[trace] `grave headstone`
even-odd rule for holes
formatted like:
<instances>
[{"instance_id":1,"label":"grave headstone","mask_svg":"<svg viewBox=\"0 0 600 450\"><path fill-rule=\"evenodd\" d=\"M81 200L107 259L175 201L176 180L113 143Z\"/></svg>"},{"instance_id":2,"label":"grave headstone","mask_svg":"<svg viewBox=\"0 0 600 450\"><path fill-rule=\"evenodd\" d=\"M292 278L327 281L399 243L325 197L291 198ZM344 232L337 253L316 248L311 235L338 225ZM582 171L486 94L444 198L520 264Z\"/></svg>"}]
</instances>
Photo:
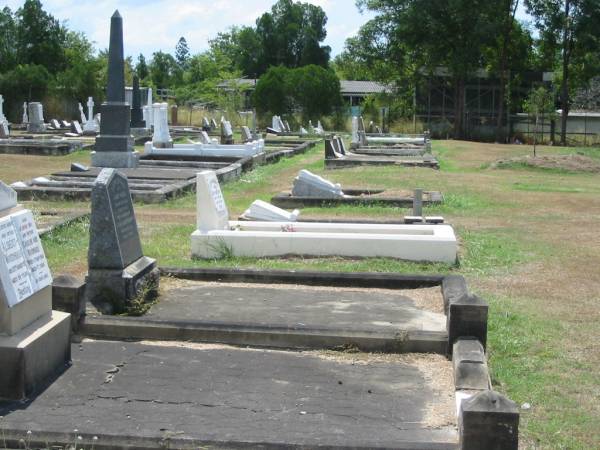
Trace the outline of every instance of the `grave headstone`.
<instances>
[{"instance_id":1,"label":"grave headstone","mask_svg":"<svg viewBox=\"0 0 600 450\"><path fill-rule=\"evenodd\" d=\"M285 127L285 131L289 133L290 131L291 133L291 129L288 121L286 120L284 123Z\"/></svg>"},{"instance_id":2,"label":"grave headstone","mask_svg":"<svg viewBox=\"0 0 600 450\"><path fill-rule=\"evenodd\" d=\"M298 175L294 180L292 191L292 196L296 197L317 198L343 198L344 194L340 184L335 184L321 177L306 170L301 170Z\"/></svg>"},{"instance_id":3,"label":"grave headstone","mask_svg":"<svg viewBox=\"0 0 600 450\"><path fill-rule=\"evenodd\" d=\"M82 135L83 134L83 130L80 124L77 120L73 120L71 124L71 131L76 134L78 135Z\"/></svg>"},{"instance_id":4,"label":"grave headstone","mask_svg":"<svg viewBox=\"0 0 600 450\"><path fill-rule=\"evenodd\" d=\"M94 102L92 97L89 97L87 103L87 108L88 110L87 119L83 113L81 113L82 119L85 118L85 122L83 122L83 126L84 134L91 135L95 135L99 130L99 123L95 120L94 111Z\"/></svg>"},{"instance_id":5,"label":"grave headstone","mask_svg":"<svg viewBox=\"0 0 600 450\"><path fill-rule=\"evenodd\" d=\"M145 128L149 130L153 127L153 105L152 92L152 88L148 88L147 99L146 104L143 108L143 119L145 122Z\"/></svg>"},{"instance_id":6,"label":"grave headstone","mask_svg":"<svg viewBox=\"0 0 600 450\"><path fill-rule=\"evenodd\" d=\"M305 136L309 134L307 130L304 127L300 127L299 133L301 136Z\"/></svg>"},{"instance_id":7,"label":"grave headstone","mask_svg":"<svg viewBox=\"0 0 600 450\"><path fill-rule=\"evenodd\" d=\"M4 123L7 124L8 124L8 122L4 114L3 110L3 106L4 100L2 95L0 95L0 124Z\"/></svg>"},{"instance_id":8,"label":"grave headstone","mask_svg":"<svg viewBox=\"0 0 600 450\"><path fill-rule=\"evenodd\" d=\"M17 206L16 192L0 181L0 368L0 399L21 400L33 393L70 360L70 315L52 311L52 278L42 246L32 212ZM38 363L43 358L43 364Z\"/></svg>"},{"instance_id":9,"label":"grave headstone","mask_svg":"<svg viewBox=\"0 0 600 450\"><path fill-rule=\"evenodd\" d=\"M130 128L144 128L141 105L141 95L138 76L134 74L133 79L132 101L131 114L131 121Z\"/></svg>"},{"instance_id":10,"label":"grave headstone","mask_svg":"<svg viewBox=\"0 0 600 450\"><path fill-rule=\"evenodd\" d=\"M206 131L202 131L199 136L201 144L211 144L213 143L210 137Z\"/></svg>"},{"instance_id":11,"label":"grave headstone","mask_svg":"<svg viewBox=\"0 0 600 450\"><path fill-rule=\"evenodd\" d=\"M255 221L282 222L293 222L297 221L300 211L296 209L295 211L289 212L264 201L260 200L255 200L248 209L244 212L243 217L245 219Z\"/></svg>"},{"instance_id":12,"label":"grave headstone","mask_svg":"<svg viewBox=\"0 0 600 450\"><path fill-rule=\"evenodd\" d=\"M87 121L87 119L84 112L83 107L81 103L78 103L78 108L79 110L81 123L85 125L85 124Z\"/></svg>"},{"instance_id":13,"label":"grave headstone","mask_svg":"<svg viewBox=\"0 0 600 450\"><path fill-rule=\"evenodd\" d=\"M142 250L127 178L115 169L103 169L94 182L91 201L90 241L88 253L88 268L87 283L88 299L96 305L101 311L110 313L121 310L132 300L138 297L145 288L155 292L158 287L158 271L155 260L144 256Z\"/></svg>"},{"instance_id":14,"label":"grave headstone","mask_svg":"<svg viewBox=\"0 0 600 450\"><path fill-rule=\"evenodd\" d=\"M202 232L207 232L213 230L221 230L228 229L229 225L229 213L216 175L214 171L202 171L197 174L197 229Z\"/></svg>"},{"instance_id":15,"label":"grave headstone","mask_svg":"<svg viewBox=\"0 0 600 450\"><path fill-rule=\"evenodd\" d=\"M202 130L207 132L210 131L211 127L210 123L206 117L203 117L202 120Z\"/></svg>"},{"instance_id":16,"label":"grave headstone","mask_svg":"<svg viewBox=\"0 0 600 450\"><path fill-rule=\"evenodd\" d=\"M242 142L245 143L253 141L253 136L248 126L242 126Z\"/></svg>"},{"instance_id":17,"label":"grave headstone","mask_svg":"<svg viewBox=\"0 0 600 450\"><path fill-rule=\"evenodd\" d=\"M28 124L29 121L28 116L28 109L27 102L24 102L23 105L22 124Z\"/></svg>"},{"instance_id":18,"label":"grave headstone","mask_svg":"<svg viewBox=\"0 0 600 450\"><path fill-rule=\"evenodd\" d=\"M62 128L60 123L59 123L57 119L51 119L50 123L53 129L58 130Z\"/></svg>"},{"instance_id":19,"label":"grave headstone","mask_svg":"<svg viewBox=\"0 0 600 450\"><path fill-rule=\"evenodd\" d=\"M9 130L8 124L5 122L0 122L0 139L5 139L9 138L10 131Z\"/></svg>"},{"instance_id":20,"label":"grave headstone","mask_svg":"<svg viewBox=\"0 0 600 450\"><path fill-rule=\"evenodd\" d=\"M61 120L60 122L61 128L69 128L71 127L71 123L65 120Z\"/></svg>"},{"instance_id":21,"label":"grave headstone","mask_svg":"<svg viewBox=\"0 0 600 450\"><path fill-rule=\"evenodd\" d=\"M281 121L280 117L275 115L275 116L272 117L272 123L271 128L275 133L279 133L284 131L281 126Z\"/></svg>"},{"instance_id":22,"label":"grave headstone","mask_svg":"<svg viewBox=\"0 0 600 450\"><path fill-rule=\"evenodd\" d=\"M167 111L168 107L168 103L155 103L153 106L153 111L154 129L152 141L153 146L157 148L173 148L173 141L170 135L168 123Z\"/></svg>"},{"instance_id":23,"label":"grave headstone","mask_svg":"<svg viewBox=\"0 0 600 450\"><path fill-rule=\"evenodd\" d=\"M218 129L216 128L218 127L217 123L214 118L211 118L211 122L210 120L212 130Z\"/></svg>"},{"instance_id":24,"label":"grave headstone","mask_svg":"<svg viewBox=\"0 0 600 450\"><path fill-rule=\"evenodd\" d=\"M221 125L221 144L224 145L233 145L234 143L233 132L232 127L230 122L225 120L222 120Z\"/></svg>"},{"instance_id":25,"label":"grave headstone","mask_svg":"<svg viewBox=\"0 0 600 450\"><path fill-rule=\"evenodd\" d=\"M170 112L171 114L171 125L176 126L178 123L178 109L177 105L172 105L171 108Z\"/></svg>"},{"instance_id":26,"label":"grave headstone","mask_svg":"<svg viewBox=\"0 0 600 450\"><path fill-rule=\"evenodd\" d=\"M28 104L28 122L27 131L33 133L46 131L46 127L44 122L43 111L43 107L41 103L37 102L32 102Z\"/></svg>"},{"instance_id":27,"label":"grave headstone","mask_svg":"<svg viewBox=\"0 0 600 450\"><path fill-rule=\"evenodd\" d=\"M133 151L133 139L130 132L130 119L131 113L130 106L125 100L124 56L123 41L123 19L116 10L111 19L109 52L108 57L108 77L106 101L101 106L102 119L100 125L100 134L96 137L95 150L92 154L92 165L96 167L129 168L135 168L138 164L138 153Z\"/></svg>"}]
</instances>

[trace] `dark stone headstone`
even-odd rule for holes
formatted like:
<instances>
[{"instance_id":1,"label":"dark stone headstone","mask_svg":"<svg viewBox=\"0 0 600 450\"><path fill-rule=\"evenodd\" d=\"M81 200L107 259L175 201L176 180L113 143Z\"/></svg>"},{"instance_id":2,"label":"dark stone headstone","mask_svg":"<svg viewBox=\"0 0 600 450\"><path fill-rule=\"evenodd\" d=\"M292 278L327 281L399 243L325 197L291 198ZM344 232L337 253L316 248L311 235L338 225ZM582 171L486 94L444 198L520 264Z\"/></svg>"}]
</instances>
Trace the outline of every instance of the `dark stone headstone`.
<instances>
[{"instance_id":1,"label":"dark stone headstone","mask_svg":"<svg viewBox=\"0 0 600 450\"><path fill-rule=\"evenodd\" d=\"M139 80L136 74L133 77L132 106L131 111L131 128L145 128L145 123L143 120L143 115L141 105L141 94L139 86Z\"/></svg>"},{"instance_id":2,"label":"dark stone headstone","mask_svg":"<svg viewBox=\"0 0 600 450\"><path fill-rule=\"evenodd\" d=\"M71 172L86 172L90 169L88 167L82 164L78 163L72 163L71 166Z\"/></svg>"},{"instance_id":3,"label":"dark stone headstone","mask_svg":"<svg viewBox=\"0 0 600 450\"><path fill-rule=\"evenodd\" d=\"M105 102L101 106L101 113L100 134L96 137L95 150L92 154L92 165L96 167L129 168L137 167L138 162L137 154L133 152L133 138L130 132L130 126L131 110L129 104L125 102L124 61L123 38L123 21L118 11L115 11L111 19L110 40L109 49L107 97Z\"/></svg>"},{"instance_id":4,"label":"dark stone headstone","mask_svg":"<svg viewBox=\"0 0 600 450\"><path fill-rule=\"evenodd\" d=\"M126 177L114 169L103 169L93 185L91 202L92 201L88 258L87 296L103 313L122 312L130 302L146 290L152 295L158 287L158 271L155 260L143 256L134 210Z\"/></svg>"},{"instance_id":5,"label":"dark stone headstone","mask_svg":"<svg viewBox=\"0 0 600 450\"><path fill-rule=\"evenodd\" d=\"M495 391L484 391L461 403L459 418L460 443L458 447L462 450L518 450L518 438L519 412L516 404Z\"/></svg>"},{"instance_id":6,"label":"dark stone headstone","mask_svg":"<svg viewBox=\"0 0 600 450\"><path fill-rule=\"evenodd\" d=\"M115 170L106 169L101 171L94 184L92 192L92 212L90 228L90 241L88 259L90 268L113 269L122 269L143 256L135 215L126 177Z\"/></svg>"}]
</instances>

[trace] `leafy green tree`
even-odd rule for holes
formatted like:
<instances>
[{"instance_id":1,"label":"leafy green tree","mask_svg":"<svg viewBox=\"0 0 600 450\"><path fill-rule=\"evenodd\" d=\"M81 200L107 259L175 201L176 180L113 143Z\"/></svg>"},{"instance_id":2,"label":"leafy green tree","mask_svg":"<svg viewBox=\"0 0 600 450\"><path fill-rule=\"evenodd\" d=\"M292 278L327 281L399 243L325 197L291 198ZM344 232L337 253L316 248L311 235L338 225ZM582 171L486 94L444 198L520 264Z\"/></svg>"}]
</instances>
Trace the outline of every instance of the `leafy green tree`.
<instances>
[{"instance_id":1,"label":"leafy green tree","mask_svg":"<svg viewBox=\"0 0 600 450\"><path fill-rule=\"evenodd\" d=\"M182 70L186 70L190 57L190 53L188 45L186 40L184 37L180 37L175 49L175 59L178 65Z\"/></svg>"},{"instance_id":2,"label":"leafy green tree","mask_svg":"<svg viewBox=\"0 0 600 450\"><path fill-rule=\"evenodd\" d=\"M567 120L570 107L570 93L574 88L582 86L596 74L600 67L600 29L598 25L600 21L600 3L596 0L525 0L528 11L534 18L536 26L539 30L544 50L550 57L560 51L560 58L554 58L555 66L560 72L560 100L562 112L561 121L561 144L566 145Z\"/></svg>"},{"instance_id":3,"label":"leafy green tree","mask_svg":"<svg viewBox=\"0 0 600 450\"><path fill-rule=\"evenodd\" d=\"M82 101L91 96L98 98L103 97L101 80L103 79L101 73L103 67L101 63L93 54L94 50L92 45L85 37L82 33L67 31L64 49L65 53L65 58L67 63L65 69L55 75L55 79L50 84L50 88L56 95L65 99Z\"/></svg>"},{"instance_id":4,"label":"leafy green tree","mask_svg":"<svg viewBox=\"0 0 600 450\"><path fill-rule=\"evenodd\" d=\"M533 152L536 157L536 150L537 138L540 131L540 119L543 124L545 118L553 121L555 114L554 94L546 89L546 88L542 86L531 91L528 97L524 102L523 109L528 113L530 120L534 121L534 143Z\"/></svg>"},{"instance_id":5,"label":"leafy green tree","mask_svg":"<svg viewBox=\"0 0 600 450\"><path fill-rule=\"evenodd\" d=\"M314 65L310 65L290 70L288 85L291 86L294 104L301 109L304 121L310 118L317 118L323 115L329 115L342 105L342 100L340 90L340 80L332 69L326 69L320 66Z\"/></svg>"},{"instance_id":6,"label":"leafy green tree","mask_svg":"<svg viewBox=\"0 0 600 450\"><path fill-rule=\"evenodd\" d=\"M498 15L497 2L482 0L357 0L357 5L377 13L368 25L374 32L374 38L383 46L385 58L397 67L412 67L416 77L418 69L432 72L439 66L445 66L452 78L455 93L454 106L454 137L464 137L465 131L464 122L466 81L471 73L481 67L483 50L491 45L498 32L498 21L494 19Z\"/></svg>"},{"instance_id":7,"label":"leafy green tree","mask_svg":"<svg viewBox=\"0 0 600 450\"><path fill-rule=\"evenodd\" d=\"M16 13L17 27L17 59L20 64L35 64L44 66L50 74L54 74L64 69L67 63L64 48L66 31L54 17L43 10L41 2L37 0L26 0L22 8L18 9Z\"/></svg>"},{"instance_id":8,"label":"leafy green tree","mask_svg":"<svg viewBox=\"0 0 600 450\"><path fill-rule=\"evenodd\" d=\"M137 63L135 67L135 71L139 78L140 82L147 79L149 75L149 70L144 55L140 53L138 56Z\"/></svg>"},{"instance_id":9,"label":"leafy green tree","mask_svg":"<svg viewBox=\"0 0 600 450\"><path fill-rule=\"evenodd\" d=\"M149 69L150 77L154 86L159 89L163 89L171 87L175 75L178 68L176 60L170 54L160 51L153 53L153 58L149 65Z\"/></svg>"},{"instance_id":10,"label":"leafy green tree","mask_svg":"<svg viewBox=\"0 0 600 450\"><path fill-rule=\"evenodd\" d=\"M13 68L17 63L17 56L16 52L17 46L16 38L17 32L17 26L10 8L4 7L0 12L0 73L5 72Z\"/></svg>"},{"instance_id":11,"label":"leafy green tree","mask_svg":"<svg viewBox=\"0 0 600 450\"><path fill-rule=\"evenodd\" d=\"M270 113L280 115L290 112L293 101L290 94L291 92L289 83L290 79L290 69L283 66L273 66L263 75L259 79L256 86L253 98L254 104L258 112L263 113Z\"/></svg>"}]
</instances>

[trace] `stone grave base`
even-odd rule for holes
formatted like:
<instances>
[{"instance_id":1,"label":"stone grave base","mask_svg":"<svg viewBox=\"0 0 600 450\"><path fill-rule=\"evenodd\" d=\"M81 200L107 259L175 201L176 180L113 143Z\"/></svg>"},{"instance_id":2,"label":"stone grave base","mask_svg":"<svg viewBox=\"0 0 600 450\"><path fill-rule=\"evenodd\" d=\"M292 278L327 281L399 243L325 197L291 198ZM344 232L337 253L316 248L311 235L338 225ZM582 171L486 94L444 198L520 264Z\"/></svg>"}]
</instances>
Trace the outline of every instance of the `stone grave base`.
<instances>
[{"instance_id":1,"label":"stone grave base","mask_svg":"<svg viewBox=\"0 0 600 450\"><path fill-rule=\"evenodd\" d=\"M94 151L91 155L92 166L97 167L127 168L137 168L139 161L139 156L138 152L124 151L126 152L110 152L104 151L100 152Z\"/></svg>"},{"instance_id":2,"label":"stone grave base","mask_svg":"<svg viewBox=\"0 0 600 450\"><path fill-rule=\"evenodd\" d=\"M9 447L22 436L33 447L50 447L77 442L77 447L158 449L165 448L284 448L456 450L459 439L451 361L440 355L376 355L336 352L296 352L171 342L116 342L85 340L73 347L73 366L26 408L0 407L0 434Z\"/></svg>"},{"instance_id":3,"label":"stone grave base","mask_svg":"<svg viewBox=\"0 0 600 450\"><path fill-rule=\"evenodd\" d=\"M41 317L46 315L52 308L52 288L48 286L19 303L10 308L2 309L2 314L0 317L0 330L9 335L13 335L18 331L36 321ZM0 302L4 300L0 295Z\"/></svg>"},{"instance_id":4,"label":"stone grave base","mask_svg":"<svg viewBox=\"0 0 600 450\"><path fill-rule=\"evenodd\" d=\"M385 156L404 156L417 157L422 156L428 152L424 147L395 147L390 146L389 148L381 147L362 147L354 148L353 151L354 154L364 155Z\"/></svg>"},{"instance_id":5,"label":"stone grave base","mask_svg":"<svg viewBox=\"0 0 600 450\"><path fill-rule=\"evenodd\" d=\"M50 139L2 139L0 142L0 154L40 155L43 156L60 156L67 155L84 147L82 141L72 140Z\"/></svg>"},{"instance_id":6,"label":"stone grave base","mask_svg":"<svg viewBox=\"0 0 600 450\"><path fill-rule=\"evenodd\" d=\"M390 157L362 155L355 155L349 156L348 155L338 158L325 158L325 169L332 169L359 166L378 165L395 165L409 167L424 167L436 169L439 169L439 162L432 156L425 155L421 157Z\"/></svg>"},{"instance_id":7,"label":"stone grave base","mask_svg":"<svg viewBox=\"0 0 600 450\"><path fill-rule=\"evenodd\" d=\"M393 207L412 207L414 198L413 193L407 192L407 194L394 197L385 195L385 190L377 189L366 189L344 188L343 191L346 195L340 198L332 198L304 197L294 196L289 192L282 192L271 198L271 203L281 208L327 207L328 206L333 207L341 205L383 205ZM443 197L441 193L436 191L423 191L423 204L428 205L439 204L443 202Z\"/></svg>"},{"instance_id":8,"label":"stone grave base","mask_svg":"<svg viewBox=\"0 0 600 450\"><path fill-rule=\"evenodd\" d=\"M0 398L15 400L21 400L30 396L44 387L53 377L64 369L70 360L70 353L71 349L70 338L71 325L70 314L56 311L52 311L50 315L42 317L17 333L11 336L0 336L0 391Z\"/></svg>"},{"instance_id":9,"label":"stone grave base","mask_svg":"<svg viewBox=\"0 0 600 450\"><path fill-rule=\"evenodd\" d=\"M88 301L95 305L102 312L108 314L121 311L133 300L144 294L144 290L148 291L145 296L156 296L158 290L160 275L154 259L143 256L123 270L95 269L90 269L86 278L86 292L89 296Z\"/></svg>"},{"instance_id":10,"label":"stone grave base","mask_svg":"<svg viewBox=\"0 0 600 450\"><path fill-rule=\"evenodd\" d=\"M230 253L241 257L279 257L289 255L314 256L385 257L414 261L442 262L452 264L456 263L457 253L457 242L452 227L445 225L402 225L309 223L305 222L271 222L229 221L228 230L195 231L191 237L192 257L205 259L218 258Z\"/></svg>"}]
</instances>

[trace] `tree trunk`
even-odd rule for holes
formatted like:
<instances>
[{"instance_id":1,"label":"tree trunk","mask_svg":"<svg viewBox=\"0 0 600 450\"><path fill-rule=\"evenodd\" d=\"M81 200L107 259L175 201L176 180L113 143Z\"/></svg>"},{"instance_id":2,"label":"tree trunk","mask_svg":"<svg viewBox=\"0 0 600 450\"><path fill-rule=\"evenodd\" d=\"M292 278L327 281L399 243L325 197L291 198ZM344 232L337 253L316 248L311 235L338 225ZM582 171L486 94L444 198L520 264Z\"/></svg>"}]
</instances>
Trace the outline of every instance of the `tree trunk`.
<instances>
[{"instance_id":1,"label":"tree trunk","mask_svg":"<svg viewBox=\"0 0 600 450\"><path fill-rule=\"evenodd\" d=\"M503 40L500 59L500 82L499 101L497 115L496 142L501 142L502 141L506 143L506 135L503 131L504 108L504 104L506 92L506 83L507 85L506 73L508 62L508 50L511 40L513 25L517 9L519 4L519 0L516 0L513 6L513 0L506 0L505 9L503 13L505 16L505 20L503 34Z\"/></svg>"},{"instance_id":2,"label":"tree trunk","mask_svg":"<svg viewBox=\"0 0 600 450\"><path fill-rule=\"evenodd\" d=\"M571 0L565 0L565 22L563 32L563 76L561 90L561 106L562 110L561 123L561 145L566 146L567 122L569 110L569 91L568 86L570 55L570 41L569 24Z\"/></svg>"},{"instance_id":3,"label":"tree trunk","mask_svg":"<svg viewBox=\"0 0 600 450\"><path fill-rule=\"evenodd\" d=\"M454 124L454 139L464 139L464 118L465 100L464 96L465 92L465 78L461 76L456 79L455 84L455 98L454 113L455 117Z\"/></svg>"}]
</instances>

